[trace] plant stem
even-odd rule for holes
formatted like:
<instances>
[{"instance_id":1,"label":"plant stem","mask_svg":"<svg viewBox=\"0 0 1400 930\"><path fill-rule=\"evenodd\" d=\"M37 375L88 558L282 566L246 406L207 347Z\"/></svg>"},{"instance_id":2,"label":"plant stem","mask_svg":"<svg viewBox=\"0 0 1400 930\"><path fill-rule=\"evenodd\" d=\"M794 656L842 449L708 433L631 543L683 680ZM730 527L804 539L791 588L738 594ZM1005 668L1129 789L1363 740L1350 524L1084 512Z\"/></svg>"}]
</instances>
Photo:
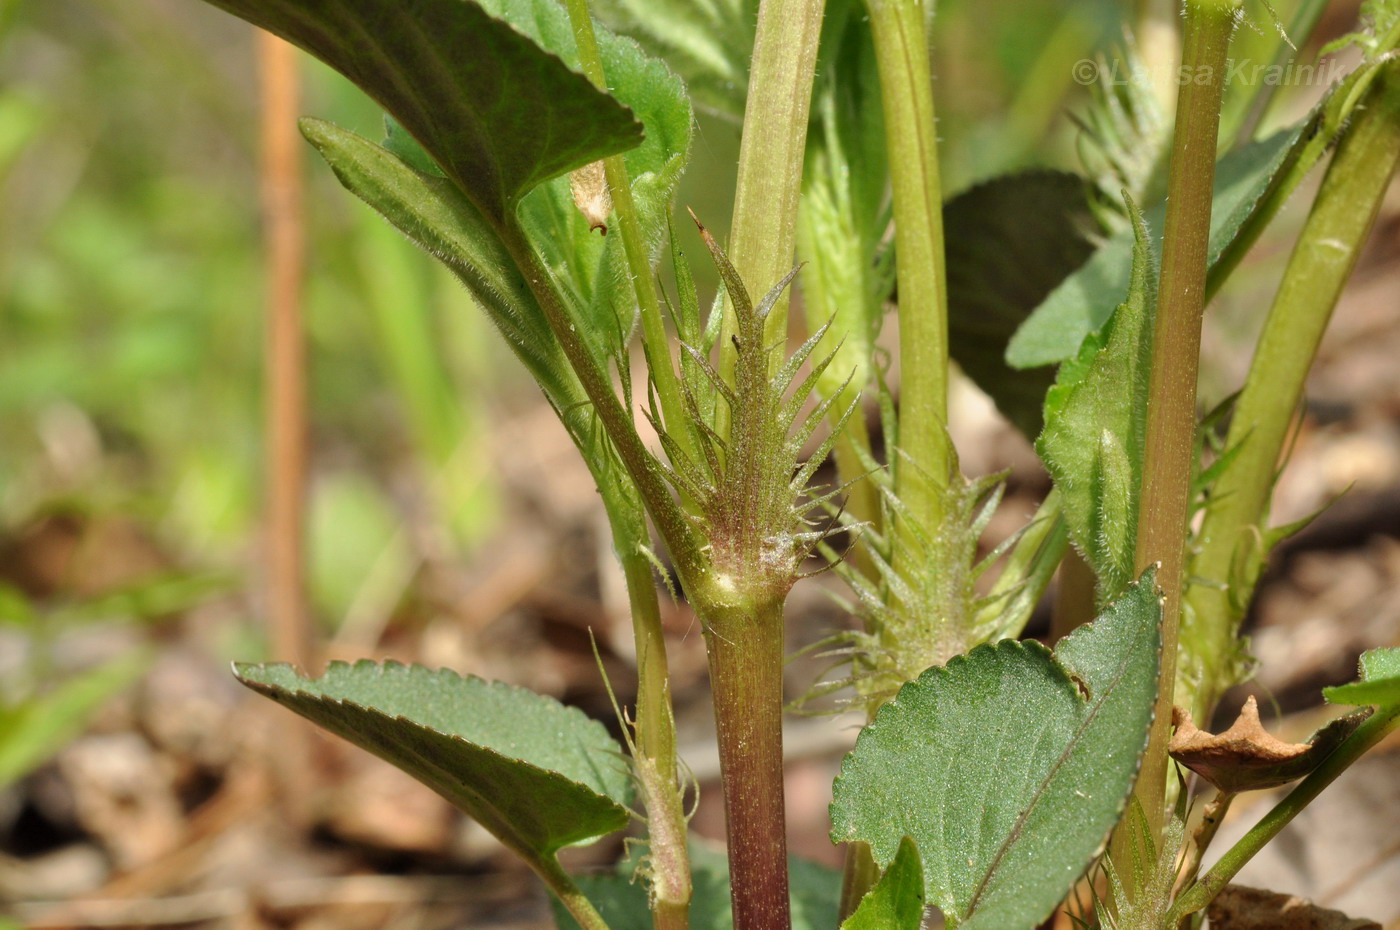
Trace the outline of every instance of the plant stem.
<instances>
[{"instance_id":1,"label":"plant stem","mask_svg":"<svg viewBox=\"0 0 1400 930\"><path fill-rule=\"evenodd\" d=\"M941 193L934 106L923 0L867 0L876 52L892 185L897 259L899 342L901 368L899 438L902 456L894 461L895 491L913 519L930 537L941 530L950 459L946 433L948 352L946 283ZM907 529L896 537L912 544L896 546L896 569L918 549Z\"/></svg>"},{"instance_id":2,"label":"plant stem","mask_svg":"<svg viewBox=\"0 0 1400 930\"><path fill-rule=\"evenodd\" d=\"M1258 531L1266 518L1279 459L1317 348L1344 286L1367 239L1400 158L1400 65L1385 65L1339 145L1289 261L1232 418L1225 448L1239 448L1236 460L1218 479L1201 529L1195 561L1204 573L1228 571L1226 588L1198 584L1189 590L1182 654L1198 666L1183 669L1182 688L1188 688L1192 713L1205 718L1222 690L1234 682L1229 670L1236 633L1265 552L1259 550Z\"/></svg>"},{"instance_id":3,"label":"plant stem","mask_svg":"<svg viewBox=\"0 0 1400 930\"><path fill-rule=\"evenodd\" d=\"M779 596L721 606L704 611L725 805L735 930L787 930L790 924L785 827L782 741L783 639L783 597Z\"/></svg>"},{"instance_id":4,"label":"plant stem","mask_svg":"<svg viewBox=\"0 0 1400 930\"><path fill-rule=\"evenodd\" d=\"M1237 794L1233 792L1219 792L1205 807L1202 814L1202 820L1194 834L1190 856L1181 873L1184 877L1182 884L1189 885L1196 880L1206 850L1212 842L1230 807Z\"/></svg>"},{"instance_id":5,"label":"plant stem","mask_svg":"<svg viewBox=\"0 0 1400 930\"><path fill-rule=\"evenodd\" d=\"M643 238L624 156L618 153L603 160L616 220L640 313L643 345L651 378L656 387L665 427L685 455L696 459L695 437L683 402L680 382L675 368L656 290L650 256ZM587 0L566 0L579 56L585 75L605 94L608 88Z\"/></svg>"},{"instance_id":6,"label":"plant stem","mask_svg":"<svg viewBox=\"0 0 1400 930\"><path fill-rule=\"evenodd\" d=\"M1173 141L1158 304L1154 325L1143 482L1136 552L1137 571L1160 562L1157 581L1164 594L1161 673L1156 712L1136 791L1153 838L1159 837L1164 820L1168 741L1174 692L1177 640L1196 422L1196 392L1218 127L1228 49L1239 0L1187 0L1180 86ZM1132 875L1129 861L1115 855L1120 875Z\"/></svg>"},{"instance_id":7,"label":"plant stem","mask_svg":"<svg viewBox=\"0 0 1400 930\"><path fill-rule=\"evenodd\" d=\"M496 226L496 231L525 280L602 425L636 487L655 525L683 578L697 578L704 572L708 563L689 521L672 497L658 462L646 448L635 428L631 413L623 408L607 375L589 353L577 331L576 325L555 289L550 273L515 220L507 220Z\"/></svg>"},{"instance_id":8,"label":"plant stem","mask_svg":"<svg viewBox=\"0 0 1400 930\"><path fill-rule=\"evenodd\" d=\"M635 723L635 751L638 778L647 819L654 930L686 930L692 889L687 840L687 828L678 773L675 730L666 651L652 566L641 548L646 542L645 517L631 501L622 506L608 506L614 542L626 581L633 626L638 675L637 716Z\"/></svg>"},{"instance_id":9,"label":"plant stem","mask_svg":"<svg viewBox=\"0 0 1400 930\"><path fill-rule=\"evenodd\" d=\"M541 858L536 865L536 871L577 922L583 930L611 930L591 902L559 864L556 856L548 855Z\"/></svg>"},{"instance_id":10,"label":"plant stem","mask_svg":"<svg viewBox=\"0 0 1400 930\"><path fill-rule=\"evenodd\" d=\"M1400 704L1377 711L1242 838L1193 886L1174 902L1164 926L1175 927L1184 918L1205 908L1255 854L1274 837L1325 788L1367 751L1400 725Z\"/></svg>"},{"instance_id":11,"label":"plant stem","mask_svg":"<svg viewBox=\"0 0 1400 930\"><path fill-rule=\"evenodd\" d=\"M795 244L797 211L802 179L810 103L825 0L762 0L759 9L739 157L729 255L742 280L760 296L791 270ZM736 357L731 341L737 325L732 302L726 298L720 340L720 373L732 379ZM788 297L784 295L768 314L764 335L768 344L786 337ZM727 438L731 412L721 403L716 410L716 431ZM775 355L773 365L779 364L781 356Z\"/></svg>"}]
</instances>

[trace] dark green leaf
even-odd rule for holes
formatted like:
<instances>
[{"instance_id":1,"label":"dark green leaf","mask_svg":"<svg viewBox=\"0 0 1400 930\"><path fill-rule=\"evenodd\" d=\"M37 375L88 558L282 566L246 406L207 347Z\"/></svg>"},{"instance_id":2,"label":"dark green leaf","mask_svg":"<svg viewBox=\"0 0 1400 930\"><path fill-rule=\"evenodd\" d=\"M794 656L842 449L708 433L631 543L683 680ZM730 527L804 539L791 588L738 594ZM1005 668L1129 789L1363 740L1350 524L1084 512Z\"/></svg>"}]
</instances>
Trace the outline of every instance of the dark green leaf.
<instances>
[{"instance_id":1,"label":"dark green leaf","mask_svg":"<svg viewBox=\"0 0 1400 930\"><path fill-rule=\"evenodd\" d=\"M1155 270L1150 263L1148 235L1139 212L1129 203L1136 239L1128 295L1101 332L1087 337L1076 359L1064 364L1045 400L1046 426L1035 446L1059 490L1071 540L1095 572L1101 602L1113 598L1132 580L1143 461L1156 282Z\"/></svg>"},{"instance_id":2,"label":"dark green leaf","mask_svg":"<svg viewBox=\"0 0 1400 930\"><path fill-rule=\"evenodd\" d=\"M997 178L959 194L944 205L944 226L947 249L950 352L964 372L992 397L1001 412L1032 440L1040 433L1045 395L1054 378L1052 370L1018 371L1005 363L1008 342L1030 313L1094 251L1090 236L1094 225L1083 178L1068 173L1040 171Z\"/></svg>"},{"instance_id":3,"label":"dark green leaf","mask_svg":"<svg viewBox=\"0 0 1400 930\"><path fill-rule=\"evenodd\" d=\"M841 930L917 930L921 927L925 905L924 879L918 852L913 840L905 836L894 860L875 886L862 899L856 910L842 925Z\"/></svg>"},{"instance_id":4,"label":"dark green leaf","mask_svg":"<svg viewBox=\"0 0 1400 930\"><path fill-rule=\"evenodd\" d=\"M305 679L287 665L236 665L237 678L247 686L401 768L443 795L523 856L539 861L565 846L589 841L627 826L630 782L621 750L602 725L575 709L524 689L416 666L362 661L353 665L333 662L321 679Z\"/></svg>"},{"instance_id":5,"label":"dark green leaf","mask_svg":"<svg viewBox=\"0 0 1400 930\"><path fill-rule=\"evenodd\" d=\"M1109 241L1052 292L1034 311L1012 338L1006 352L1007 362L1014 368L1032 368L1061 362L1074 356L1085 337L1102 326L1128 289L1131 273L1134 238L1132 230L1126 230ZM1214 266L1232 245L1242 228L1260 206L1276 176L1290 161L1296 147L1306 140L1302 128L1312 123L1310 118L1297 126L1227 154L1217 165L1208 260ZM1147 227L1161 230L1165 215L1165 204L1146 212ZM1161 245L1153 238L1154 262Z\"/></svg>"},{"instance_id":6,"label":"dark green leaf","mask_svg":"<svg viewBox=\"0 0 1400 930\"><path fill-rule=\"evenodd\" d=\"M469 0L207 0L214 5L285 38L331 65L372 96L428 151L489 219L500 222L509 216L520 198L540 183L642 142L642 129L630 112L513 27Z\"/></svg>"},{"instance_id":7,"label":"dark green leaf","mask_svg":"<svg viewBox=\"0 0 1400 930\"><path fill-rule=\"evenodd\" d=\"M866 840L879 864L892 862L905 835L912 837L920 850L929 901L942 909L951 926L989 930L1029 930L1049 914L1100 850L1122 811L1147 741L1159 669L1161 603L1150 571L1094 622L1066 637L1053 654L1035 642L985 644L906 685L862 733L834 785L833 841Z\"/></svg>"},{"instance_id":8,"label":"dark green leaf","mask_svg":"<svg viewBox=\"0 0 1400 930\"><path fill-rule=\"evenodd\" d=\"M1400 703L1400 647L1371 649L1360 656L1359 681L1323 689L1323 695L1327 702L1355 706L1373 705L1383 707L1392 707Z\"/></svg>"}]
</instances>

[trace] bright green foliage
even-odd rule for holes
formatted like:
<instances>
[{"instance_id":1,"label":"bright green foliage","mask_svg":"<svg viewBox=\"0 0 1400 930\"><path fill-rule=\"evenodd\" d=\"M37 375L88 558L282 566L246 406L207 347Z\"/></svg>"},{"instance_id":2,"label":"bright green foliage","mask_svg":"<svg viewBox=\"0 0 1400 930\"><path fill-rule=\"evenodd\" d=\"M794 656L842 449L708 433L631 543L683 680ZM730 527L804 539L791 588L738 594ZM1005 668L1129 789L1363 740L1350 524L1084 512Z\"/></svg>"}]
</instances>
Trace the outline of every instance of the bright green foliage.
<instances>
[{"instance_id":1,"label":"bright green foliage","mask_svg":"<svg viewBox=\"0 0 1400 930\"><path fill-rule=\"evenodd\" d=\"M148 669L152 656L143 650L125 655L90 670L60 681L49 690L23 697L12 703L0 692L0 790L39 766L81 732L104 702L135 682Z\"/></svg>"},{"instance_id":2,"label":"bright green foliage","mask_svg":"<svg viewBox=\"0 0 1400 930\"><path fill-rule=\"evenodd\" d=\"M612 873L580 876L575 880L606 921L611 930L651 930L653 924L644 884L635 877L646 868L645 857L635 854L621 861ZM689 927L693 930L733 930L728 863L724 853L711 845L697 842L689 846L695 891L689 914ZM839 902L840 875L825 867L806 860L789 858L792 930L830 930L836 925ZM554 916L559 930L578 930L578 923L554 900Z\"/></svg>"},{"instance_id":3,"label":"bright green foliage","mask_svg":"<svg viewBox=\"0 0 1400 930\"><path fill-rule=\"evenodd\" d=\"M1179 876L1178 867L1184 832L1184 822L1179 813L1168 820L1160 838L1154 835L1144 816L1141 804L1136 797L1131 800L1118 829L1124 832L1130 867L1130 882L1125 882L1112 861L1106 858L1103 864L1109 883L1108 901L1095 898L1095 910L1101 930L1160 930L1168 925L1165 918L1173 899L1173 892Z\"/></svg>"},{"instance_id":4,"label":"bright green foliage","mask_svg":"<svg viewBox=\"0 0 1400 930\"><path fill-rule=\"evenodd\" d=\"M813 102L813 128L809 134L797 231L804 307L809 329L829 328L817 354L836 353L818 387L822 396L831 396L849 383L849 391L863 390L873 380L875 339L879 336L886 302L893 286L892 251L883 240L890 221L886 190L887 178L883 117L868 24L863 17L851 17L849 4L834 4L836 10L828 9L824 27L826 52Z\"/></svg>"},{"instance_id":5,"label":"bright green foliage","mask_svg":"<svg viewBox=\"0 0 1400 930\"><path fill-rule=\"evenodd\" d=\"M688 0L604 0L594 5L605 18L625 32L636 35L654 53L663 57L678 70L698 107L738 120L743 115L759 0L732 0L698 3Z\"/></svg>"},{"instance_id":6,"label":"bright green foliage","mask_svg":"<svg viewBox=\"0 0 1400 930\"><path fill-rule=\"evenodd\" d=\"M1006 343L1031 311L1094 252L1090 235L1094 226L1084 178L1061 172L1037 171L1000 177L959 194L944 205L944 229L948 257L949 351L962 370L995 401L1000 411L1031 440L1041 432L1044 396L1055 376L1048 370L1018 370L1005 364Z\"/></svg>"},{"instance_id":7,"label":"bright green foliage","mask_svg":"<svg viewBox=\"0 0 1400 930\"><path fill-rule=\"evenodd\" d=\"M1150 570L1097 620L1063 639L1053 654L1035 642L1005 642L982 646L905 686L863 731L834 786L833 841L868 841L878 863L892 862L904 836L912 836L920 849L929 901L942 909L951 926L1030 930L1052 910L1100 850L1123 809L1147 741L1159 670L1161 604Z\"/></svg>"},{"instance_id":8,"label":"bright green foliage","mask_svg":"<svg viewBox=\"0 0 1400 930\"><path fill-rule=\"evenodd\" d=\"M627 826L631 784L621 749L601 724L552 699L523 689L418 666L362 661L355 664L333 663L320 679L305 679L287 664L235 666L240 682L402 769L442 794L528 860L537 863L565 846L589 841Z\"/></svg>"},{"instance_id":9,"label":"bright green foliage","mask_svg":"<svg viewBox=\"0 0 1400 930\"><path fill-rule=\"evenodd\" d=\"M627 110L509 24L488 14L482 6L467 0L210 0L214 5L288 39L340 71L379 102L435 159L493 224L507 220L522 196L543 182L608 155L634 147L641 142L642 128Z\"/></svg>"},{"instance_id":10,"label":"bright green foliage","mask_svg":"<svg viewBox=\"0 0 1400 930\"><path fill-rule=\"evenodd\" d=\"M842 925L842 930L920 930L925 906L925 890L922 869L917 848L912 839L904 837L894 860L871 891L862 898L856 910Z\"/></svg>"},{"instance_id":11,"label":"bright green foliage","mask_svg":"<svg viewBox=\"0 0 1400 930\"><path fill-rule=\"evenodd\" d=\"M1100 248L1083 266L1060 285L1036 308L1007 346L1006 360L1014 368L1029 368L1061 362L1073 356L1086 336L1103 325L1129 286L1134 242L1133 230L1125 230ZM1305 139L1303 128L1312 124L1312 117L1297 126L1227 154L1217 165L1208 260L1213 267L1234 247L1241 230L1257 211L1267 206L1272 183ZM1162 229L1166 205L1160 205L1145 213L1148 228ZM1161 248L1153 241L1154 258Z\"/></svg>"},{"instance_id":12,"label":"bright green foliage","mask_svg":"<svg viewBox=\"0 0 1400 930\"><path fill-rule=\"evenodd\" d=\"M1374 649L1366 652L1360 658L1359 680L1348 684L1323 689L1323 696L1330 703L1358 706L1373 705L1388 708L1400 704L1400 647Z\"/></svg>"},{"instance_id":13,"label":"bright green foliage","mask_svg":"<svg viewBox=\"0 0 1400 930\"><path fill-rule=\"evenodd\" d=\"M1095 572L1101 604L1115 597L1133 578L1146 427L1146 407L1152 350L1152 321L1156 306L1156 273L1151 261L1148 231L1130 201L1136 239L1128 295L1101 332L1088 336L1075 359L1065 363L1045 400L1046 427L1035 445L1061 494L1071 540Z\"/></svg>"}]
</instances>

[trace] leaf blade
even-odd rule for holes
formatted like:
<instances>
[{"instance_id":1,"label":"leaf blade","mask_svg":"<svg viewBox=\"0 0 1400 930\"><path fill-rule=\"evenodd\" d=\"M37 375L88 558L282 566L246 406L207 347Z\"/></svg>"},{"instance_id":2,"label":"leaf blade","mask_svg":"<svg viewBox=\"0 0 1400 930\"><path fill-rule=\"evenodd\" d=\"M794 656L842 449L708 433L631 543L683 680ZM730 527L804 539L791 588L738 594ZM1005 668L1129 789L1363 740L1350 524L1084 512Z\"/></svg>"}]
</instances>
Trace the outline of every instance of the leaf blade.
<instances>
[{"instance_id":1,"label":"leaf blade","mask_svg":"<svg viewBox=\"0 0 1400 930\"><path fill-rule=\"evenodd\" d=\"M891 863L904 836L913 836L923 858L927 894L954 926L988 928L1031 927L1050 912L1103 845L1128 796L1148 734L1159 666L1160 603L1149 572L1098 620L1067 638L1055 657L1038 644L1009 642L985 646L925 673L882 709L844 761L833 792L833 841L865 840L880 863Z\"/></svg>"},{"instance_id":2,"label":"leaf blade","mask_svg":"<svg viewBox=\"0 0 1400 930\"><path fill-rule=\"evenodd\" d=\"M523 689L417 666L363 661L351 665L337 661L318 679L302 678L288 665L235 665L238 681L410 773L475 818L512 849L539 862L565 846L588 841L626 827L630 783L620 760L620 749L599 723L549 698Z\"/></svg>"}]
</instances>

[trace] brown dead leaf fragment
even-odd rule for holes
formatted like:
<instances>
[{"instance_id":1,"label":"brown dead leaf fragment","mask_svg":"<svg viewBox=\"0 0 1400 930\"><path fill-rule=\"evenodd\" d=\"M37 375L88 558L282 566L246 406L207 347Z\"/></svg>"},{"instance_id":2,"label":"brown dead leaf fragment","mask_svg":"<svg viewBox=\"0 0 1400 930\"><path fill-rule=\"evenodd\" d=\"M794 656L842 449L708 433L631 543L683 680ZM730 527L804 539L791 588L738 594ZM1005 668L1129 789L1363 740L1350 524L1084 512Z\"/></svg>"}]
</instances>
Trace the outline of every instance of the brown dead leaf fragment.
<instances>
[{"instance_id":1,"label":"brown dead leaf fragment","mask_svg":"<svg viewBox=\"0 0 1400 930\"><path fill-rule=\"evenodd\" d=\"M1341 912L1320 907L1302 898L1238 885L1230 885L1225 887L1208 908L1207 913L1212 930L1381 930L1381 925L1371 920L1351 918Z\"/></svg>"},{"instance_id":2,"label":"brown dead leaf fragment","mask_svg":"<svg viewBox=\"0 0 1400 930\"><path fill-rule=\"evenodd\" d=\"M607 222L612 211L612 201L603 161L596 161L574 171L570 175L570 186L575 204L590 225L590 231L599 230L605 236L608 230Z\"/></svg>"},{"instance_id":3,"label":"brown dead leaf fragment","mask_svg":"<svg viewBox=\"0 0 1400 930\"><path fill-rule=\"evenodd\" d=\"M1189 711L1177 706L1173 710L1174 734L1169 745L1170 755L1223 792L1231 793L1275 787L1304 776L1315 768L1369 715L1369 711L1343 716L1322 727L1306 743L1294 744L1284 742L1265 731L1261 724L1255 699L1252 695L1247 700L1234 724L1220 734L1210 734L1197 728Z\"/></svg>"}]
</instances>

